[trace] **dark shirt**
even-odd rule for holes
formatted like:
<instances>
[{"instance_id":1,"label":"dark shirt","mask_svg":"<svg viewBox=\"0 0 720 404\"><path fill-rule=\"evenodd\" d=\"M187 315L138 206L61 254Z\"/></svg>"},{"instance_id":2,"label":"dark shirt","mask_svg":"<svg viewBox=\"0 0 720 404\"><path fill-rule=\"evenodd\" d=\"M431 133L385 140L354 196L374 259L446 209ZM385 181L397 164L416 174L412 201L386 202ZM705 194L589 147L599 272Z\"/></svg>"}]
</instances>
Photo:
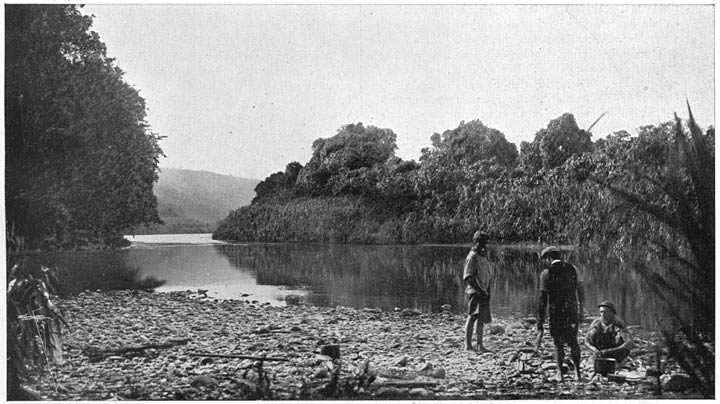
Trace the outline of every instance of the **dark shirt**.
<instances>
[{"instance_id":1,"label":"dark shirt","mask_svg":"<svg viewBox=\"0 0 720 404\"><path fill-rule=\"evenodd\" d=\"M554 260L550 266L541 273L540 280L540 290L541 291L539 321L544 323L546 305L549 306L549 313L550 327L551 331L556 330L564 330L573 326L576 328L579 320L578 318L579 304L584 303L584 292L581 280L574 266L560 260Z\"/></svg>"}]
</instances>

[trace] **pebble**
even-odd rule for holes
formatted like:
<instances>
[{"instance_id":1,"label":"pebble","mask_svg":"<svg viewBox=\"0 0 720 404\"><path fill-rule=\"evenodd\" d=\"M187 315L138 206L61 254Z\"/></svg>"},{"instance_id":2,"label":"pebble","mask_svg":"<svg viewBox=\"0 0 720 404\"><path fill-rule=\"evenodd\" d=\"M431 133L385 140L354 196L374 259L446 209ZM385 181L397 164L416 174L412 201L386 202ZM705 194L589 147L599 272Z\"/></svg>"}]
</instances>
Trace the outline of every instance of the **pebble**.
<instances>
[{"instance_id":1,"label":"pebble","mask_svg":"<svg viewBox=\"0 0 720 404\"><path fill-rule=\"evenodd\" d=\"M424 397L429 395L429 392L424 388L414 388L410 390L408 394L411 396L420 396Z\"/></svg>"},{"instance_id":2,"label":"pebble","mask_svg":"<svg viewBox=\"0 0 720 404\"><path fill-rule=\"evenodd\" d=\"M408 390L404 389L393 387L382 387L376 391L374 395L374 396L381 397L396 397L406 394L404 393Z\"/></svg>"},{"instance_id":3,"label":"pebble","mask_svg":"<svg viewBox=\"0 0 720 404\"><path fill-rule=\"evenodd\" d=\"M322 367L318 367L313 374L313 377L317 379L321 378L325 378L329 377L329 371L327 367L323 366Z\"/></svg>"},{"instance_id":4,"label":"pebble","mask_svg":"<svg viewBox=\"0 0 720 404\"><path fill-rule=\"evenodd\" d=\"M409 357L405 356L404 356L395 362L395 366L403 367L406 366L409 360Z\"/></svg>"}]
</instances>

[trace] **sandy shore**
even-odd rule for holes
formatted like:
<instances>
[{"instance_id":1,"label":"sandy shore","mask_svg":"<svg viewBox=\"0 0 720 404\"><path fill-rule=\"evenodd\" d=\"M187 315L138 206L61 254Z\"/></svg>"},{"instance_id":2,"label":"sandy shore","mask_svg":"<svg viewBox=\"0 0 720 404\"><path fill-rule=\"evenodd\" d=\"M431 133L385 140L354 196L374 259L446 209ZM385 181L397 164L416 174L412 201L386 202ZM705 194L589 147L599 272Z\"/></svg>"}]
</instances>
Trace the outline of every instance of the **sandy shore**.
<instances>
[{"instance_id":1,"label":"sandy shore","mask_svg":"<svg viewBox=\"0 0 720 404\"><path fill-rule=\"evenodd\" d=\"M486 345L495 352L481 355L464 352L464 317L450 313L422 314L413 311L383 312L378 309L324 308L303 305L282 307L263 306L237 300L217 301L192 292L152 293L134 291L88 292L57 302L70 326L64 338L64 363L35 378L29 385L50 400L162 400L314 399L337 398L384 399L395 397L411 399L540 399L575 398L647 399L694 395L692 391L655 395L656 377L619 383L602 377L593 378L591 368L584 368L585 383L575 383L568 375L562 383L548 382L548 377L553 375L551 338L546 335L539 353L527 363L528 373L518 371L520 362L512 361L513 354L533 341L537 333L524 314L497 318L485 333ZM632 327L636 346L633 365L640 359L654 367L653 347L660 339L657 333ZM192 353L205 353L288 359L284 361L265 361L259 378L256 359L223 358L196 356ZM322 345L340 345L341 366L320 354ZM664 364L666 372L677 370L670 360ZM338 385L332 385L334 371L339 377Z\"/></svg>"}]
</instances>

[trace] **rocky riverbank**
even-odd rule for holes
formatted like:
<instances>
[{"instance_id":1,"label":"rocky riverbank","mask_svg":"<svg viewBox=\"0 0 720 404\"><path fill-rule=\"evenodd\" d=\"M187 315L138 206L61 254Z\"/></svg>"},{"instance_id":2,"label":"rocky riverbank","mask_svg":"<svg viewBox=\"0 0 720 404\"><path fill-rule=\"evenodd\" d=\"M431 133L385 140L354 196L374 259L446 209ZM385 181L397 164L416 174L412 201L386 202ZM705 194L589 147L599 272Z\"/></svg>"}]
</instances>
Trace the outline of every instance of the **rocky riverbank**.
<instances>
[{"instance_id":1,"label":"rocky riverbank","mask_svg":"<svg viewBox=\"0 0 720 404\"><path fill-rule=\"evenodd\" d=\"M213 300L194 292L152 293L133 291L88 292L57 302L70 328L64 338L64 362L35 377L30 386L49 400L177 400L306 399L344 398L377 399L401 398L416 399L536 399L579 398L642 399L698 396L683 384L683 375L674 377L661 396L656 395L657 377L634 378L619 382L593 376L591 367L584 368L585 382L575 383L568 376L561 384L546 380L556 372L552 362L552 340L546 334L538 354L525 363L516 356L520 348L532 346L536 335L532 319L520 314L496 317L493 324L486 328L485 344L495 352L480 355L464 352L464 317L450 313L423 314L410 310L383 312L378 309L322 308L303 305L276 307L237 300ZM633 327L636 348L629 369L634 371L641 360L646 367L655 368L654 346L661 340L657 333ZM341 358L335 361L319 352L325 345L339 345ZM675 373L679 370L664 353L663 358L664 373ZM197 355L203 353L244 356L248 358L228 358Z\"/></svg>"}]
</instances>

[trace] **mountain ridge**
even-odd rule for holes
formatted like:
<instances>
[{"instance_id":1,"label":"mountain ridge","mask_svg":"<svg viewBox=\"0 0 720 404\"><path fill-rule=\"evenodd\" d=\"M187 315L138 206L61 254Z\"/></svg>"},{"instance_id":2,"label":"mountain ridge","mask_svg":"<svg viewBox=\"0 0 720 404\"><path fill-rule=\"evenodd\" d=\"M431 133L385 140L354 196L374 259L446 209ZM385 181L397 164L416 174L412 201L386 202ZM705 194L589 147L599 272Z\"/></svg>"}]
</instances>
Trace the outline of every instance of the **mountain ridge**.
<instances>
[{"instance_id":1,"label":"mountain ridge","mask_svg":"<svg viewBox=\"0 0 720 404\"><path fill-rule=\"evenodd\" d=\"M254 189L261 180L237 177L204 170L194 170L174 168L160 168L159 179L155 184L153 190L158 202L158 213L165 224L146 226L136 229L137 233L212 232L219 221L226 217L229 212L242 206L250 204L255 195Z\"/></svg>"}]
</instances>

